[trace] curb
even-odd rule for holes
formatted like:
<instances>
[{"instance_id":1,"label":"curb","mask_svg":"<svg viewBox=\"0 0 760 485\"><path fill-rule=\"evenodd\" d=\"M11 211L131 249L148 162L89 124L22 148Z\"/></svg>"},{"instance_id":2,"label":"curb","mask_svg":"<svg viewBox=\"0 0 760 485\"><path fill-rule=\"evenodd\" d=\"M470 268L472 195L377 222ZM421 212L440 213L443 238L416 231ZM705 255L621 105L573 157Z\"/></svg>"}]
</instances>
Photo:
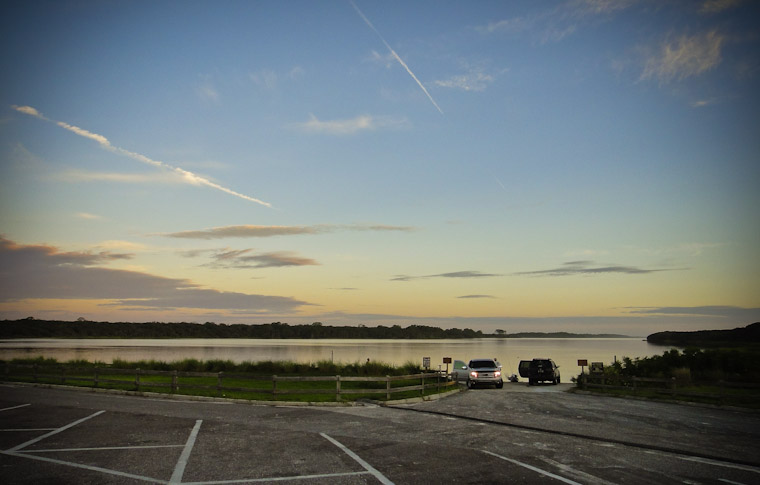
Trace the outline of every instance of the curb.
<instances>
[{"instance_id":1,"label":"curb","mask_svg":"<svg viewBox=\"0 0 760 485\"><path fill-rule=\"evenodd\" d=\"M131 391L115 389L72 386L65 385L8 381L1 381L3 385L41 388L46 389L57 389L104 394L120 395L136 397L157 398L169 400L206 402L222 402L244 404L259 406L317 407L353 407L364 406L368 404L382 406L417 403L427 401L434 401L461 392L462 388L444 393L421 397L392 401L382 401L366 400L339 402L313 402L291 401L265 401L217 397L176 394L169 394L141 391Z\"/></svg>"}]
</instances>

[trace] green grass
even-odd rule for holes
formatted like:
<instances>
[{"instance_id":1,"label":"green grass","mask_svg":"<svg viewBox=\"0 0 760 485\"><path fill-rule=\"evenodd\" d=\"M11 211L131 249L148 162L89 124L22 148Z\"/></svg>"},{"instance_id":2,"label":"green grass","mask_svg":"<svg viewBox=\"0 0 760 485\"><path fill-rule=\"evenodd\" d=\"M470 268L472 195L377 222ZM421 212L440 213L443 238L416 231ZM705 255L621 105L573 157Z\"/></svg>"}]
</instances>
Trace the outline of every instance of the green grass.
<instances>
[{"instance_id":1,"label":"green grass","mask_svg":"<svg viewBox=\"0 0 760 485\"><path fill-rule=\"evenodd\" d=\"M79 360L60 363L53 359L36 358L32 359L15 359L9 362L0 361L0 365L6 368L5 381L31 382L161 393L271 401L327 402L336 400L336 374L341 376L341 401L354 401L360 399L383 400L387 398L385 381L357 382L342 380L351 377L377 377L409 375L422 372L415 364L410 363L397 367L378 362L346 364L336 364L324 361L311 364L272 361L235 363L221 360L203 361L188 359L179 362L145 361L131 362L116 360L110 365ZM280 377L330 377L330 379L315 381L276 381L277 394L273 394L273 375ZM420 396L420 390L393 391L389 398L393 400ZM420 379L391 380L391 390L420 384ZM436 394L436 378L426 378L425 383L433 388L425 389L424 395ZM348 390L382 390L378 393L344 393ZM442 380L440 389L443 393L455 387L447 387ZM145 371L160 371L162 375L144 375ZM218 373L222 373L222 389L219 389ZM192 375L198 373L212 373L217 375ZM97 370L98 384L93 383Z\"/></svg>"}]
</instances>

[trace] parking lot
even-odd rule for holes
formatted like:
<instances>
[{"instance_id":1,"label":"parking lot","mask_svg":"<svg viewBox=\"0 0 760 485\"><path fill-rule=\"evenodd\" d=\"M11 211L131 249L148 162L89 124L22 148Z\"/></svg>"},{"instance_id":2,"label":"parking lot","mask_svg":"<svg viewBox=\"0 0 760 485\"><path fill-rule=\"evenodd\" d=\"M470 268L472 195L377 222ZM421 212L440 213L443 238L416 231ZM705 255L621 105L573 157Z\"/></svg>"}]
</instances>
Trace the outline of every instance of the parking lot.
<instances>
[{"instance_id":1,"label":"parking lot","mask_svg":"<svg viewBox=\"0 0 760 485\"><path fill-rule=\"evenodd\" d=\"M562 392L568 385L529 387L523 384L508 384L502 389L474 389L441 400L390 407L367 405L350 407L262 406L225 401L202 401L131 396L75 390L6 385L0 388L0 482L5 483L406 483L760 483L760 418L752 412L618 399Z\"/></svg>"}]
</instances>

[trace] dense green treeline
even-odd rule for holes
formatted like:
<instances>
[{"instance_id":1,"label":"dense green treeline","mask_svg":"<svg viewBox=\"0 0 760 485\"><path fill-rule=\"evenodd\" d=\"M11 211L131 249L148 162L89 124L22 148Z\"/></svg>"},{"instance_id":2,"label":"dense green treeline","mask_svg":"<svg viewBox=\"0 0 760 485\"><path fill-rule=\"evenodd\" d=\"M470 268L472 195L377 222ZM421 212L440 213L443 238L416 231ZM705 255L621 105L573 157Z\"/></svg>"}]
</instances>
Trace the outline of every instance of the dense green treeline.
<instances>
[{"instance_id":1,"label":"dense green treeline","mask_svg":"<svg viewBox=\"0 0 760 485\"><path fill-rule=\"evenodd\" d=\"M604 369L606 375L614 375L654 378L667 378L674 377L691 381L717 381L722 380L760 382L760 350L755 348L703 349L691 347L682 351L672 349L661 354L649 357L632 359L627 356Z\"/></svg>"},{"instance_id":2,"label":"dense green treeline","mask_svg":"<svg viewBox=\"0 0 760 485\"><path fill-rule=\"evenodd\" d=\"M0 339L25 338L240 338L263 339L341 339L345 338L362 339L432 339L475 338L487 336L480 331L469 329L443 329L429 326L413 325L403 328L399 325L370 327L362 326L331 326L316 322L309 325L292 325L278 322L254 325L240 324L228 324L208 322L204 324L148 322L143 323L78 321L74 322L26 319L0 322Z\"/></svg>"},{"instance_id":3,"label":"dense green treeline","mask_svg":"<svg viewBox=\"0 0 760 485\"><path fill-rule=\"evenodd\" d=\"M693 346L698 347L744 347L752 345L760 346L760 321L744 327L727 330L707 330L687 332L676 332L672 331L660 332L652 334L647 337L648 342L660 345L671 345L685 347Z\"/></svg>"}]
</instances>

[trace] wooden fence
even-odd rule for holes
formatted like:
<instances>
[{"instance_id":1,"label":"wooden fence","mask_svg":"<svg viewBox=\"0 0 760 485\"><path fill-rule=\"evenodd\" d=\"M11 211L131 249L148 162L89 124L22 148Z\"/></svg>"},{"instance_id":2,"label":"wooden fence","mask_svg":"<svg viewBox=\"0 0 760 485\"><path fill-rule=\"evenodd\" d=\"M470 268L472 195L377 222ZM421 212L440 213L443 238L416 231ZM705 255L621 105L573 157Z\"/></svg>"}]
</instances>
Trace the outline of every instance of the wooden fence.
<instances>
[{"instance_id":1,"label":"wooden fence","mask_svg":"<svg viewBox=\"0 0 760 485\"><path fill-rule=\"evenodd\" d=\"M444 373L427 373L397 376L371 377L339 376L265 376L249 374L239 374L151 370L92 367L79 368L62 365L53 366L5 363L4 372L6 379L29 382L78 385L87 387L124 388L131 390L223 396L227 393L242 393L250 399L259 399L271 396L272 401L286 395L334 395L335 401L341 401L343 396L354 395L382 395L389 401L394 394L414 392L422 396L426 390L434 389L438 392L456 386L456 382L449 381Z\"/></svg>"},{"instance_id":2,"label":"wooden fence","mask_svg":"<svg viewBox=\"0 0 760 485\"><path fill-rule=\"evenodd\" d=\"M583 374L577 383L581 389L625 390L630 391L635 395L642 392L648 392L675 397L698 398L716 401L719 405L728 397L731 389L755 390L760 391L760 384L722 381L701 383L702 386L713 390L713 392L698 392L692 389L698 386L691 382L679 382L675 377L669 378L645 378L633 376L609 376L589 374Z\"/></svg>"}]
</instances>

